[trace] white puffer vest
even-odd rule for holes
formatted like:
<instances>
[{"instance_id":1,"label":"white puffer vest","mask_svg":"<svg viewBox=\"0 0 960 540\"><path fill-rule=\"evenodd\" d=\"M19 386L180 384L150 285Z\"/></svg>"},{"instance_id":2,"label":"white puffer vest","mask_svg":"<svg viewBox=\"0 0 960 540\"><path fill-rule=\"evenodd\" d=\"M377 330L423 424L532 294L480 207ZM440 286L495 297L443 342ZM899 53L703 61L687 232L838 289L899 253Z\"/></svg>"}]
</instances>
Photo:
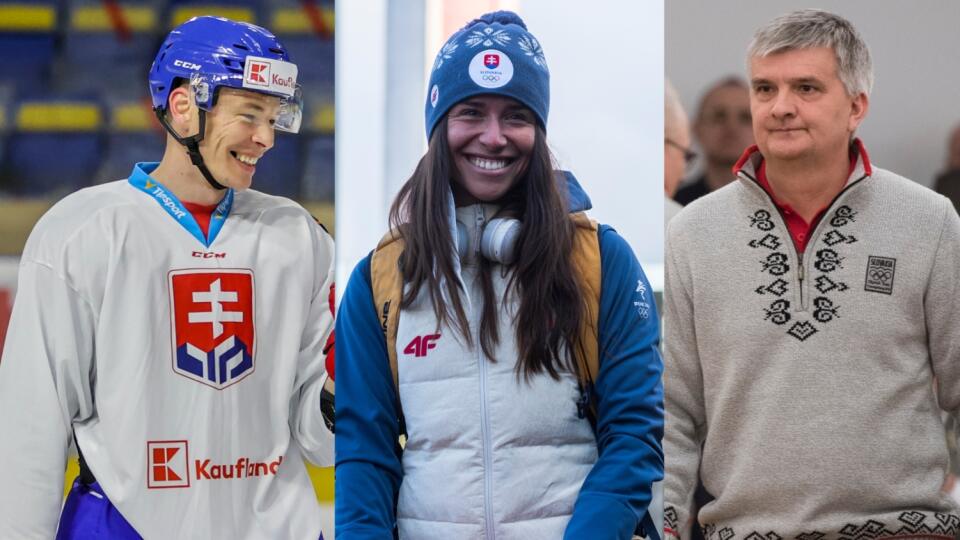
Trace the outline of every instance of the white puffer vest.
<instances>
[{"instance_id":1,"label":"white puffer vest","mask_svg":"<svg viewBox=\"0 0 960 540\"><path fill-rule=\"evenodd\" d=\"M495 348L495 362L484 355L478 341L482 307L477 248L482 227L496 209L488 205L475 205L456 209L457 219L467 226L470 250L458 269L465 289L464 305L475 347L466 347L451 327L441 326L439 330L425 289L415 305L400 314L396 341L400 396L408 434L403 460L404 476L399 495L397 516L401 539L498 539L561 539L581 486L597 458L596 442L588 420L577 417L578 384L575 375L566 372L558 382L543 373L526 381L516 373L517 355L513 317L520 303L514 294L501 306L499 317L500 344ZM505 298L510 275L493 266L494 297Z\"/></svg>"}]
</instances>

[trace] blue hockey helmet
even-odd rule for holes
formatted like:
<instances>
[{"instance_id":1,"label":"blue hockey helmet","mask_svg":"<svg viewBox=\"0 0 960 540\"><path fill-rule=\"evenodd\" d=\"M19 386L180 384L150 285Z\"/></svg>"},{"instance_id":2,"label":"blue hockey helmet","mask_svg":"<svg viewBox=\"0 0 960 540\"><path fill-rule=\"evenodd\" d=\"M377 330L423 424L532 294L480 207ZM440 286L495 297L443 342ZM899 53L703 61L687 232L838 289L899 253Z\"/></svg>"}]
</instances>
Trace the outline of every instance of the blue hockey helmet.
<instances>
[{"instance_id":1,"label":"blue hockey helmet","mask_svg":"<svg viewBox=\"0 0 960 540\"><path fill-rule=\"evenodd\" d=\"M298 68L290 60L287 50L274 35L264 28L252 24L211 16L200 16L191 19L172 30L163 43L150 69L149 84L153 105L159 116L166 111L169 93L179 80L189 81L198 106L207 112L215 105L219 88L226 87L257 92L280 97L282 101L281 111L274 128L285 131L298 133L302 115L302 99L297 80Z\"/></svg>"}]
</instances>

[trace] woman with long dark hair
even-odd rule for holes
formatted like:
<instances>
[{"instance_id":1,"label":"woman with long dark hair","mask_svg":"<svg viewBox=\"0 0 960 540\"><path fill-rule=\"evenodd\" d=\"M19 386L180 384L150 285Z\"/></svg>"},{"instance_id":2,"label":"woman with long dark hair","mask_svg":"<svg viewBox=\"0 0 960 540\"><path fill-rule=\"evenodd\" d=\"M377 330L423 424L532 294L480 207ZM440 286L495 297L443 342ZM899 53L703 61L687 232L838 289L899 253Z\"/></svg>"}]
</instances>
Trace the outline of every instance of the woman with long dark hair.
<instances>
[{"instance_id":1,"label":"woman with long dark hair","mask_svg":"<svg viewBox=\"0 0 960 540\"><path fill-rule=\"evenodd\" d=\"M515 13L495 12L473 21L446 41L433 66L425 112L428 150L390 208L391 229L374 252L356 266L345 293L337 320L337 538L433 538L629 538L639 528L656 537L648 511L652 483L662 477L662 399L657 318L649 285L629 246L610 227L598 226L583 215L591 202L571 174L556 171L545 134L549 104L549 72L540 44Z\"/></svg>"}]
</instances>

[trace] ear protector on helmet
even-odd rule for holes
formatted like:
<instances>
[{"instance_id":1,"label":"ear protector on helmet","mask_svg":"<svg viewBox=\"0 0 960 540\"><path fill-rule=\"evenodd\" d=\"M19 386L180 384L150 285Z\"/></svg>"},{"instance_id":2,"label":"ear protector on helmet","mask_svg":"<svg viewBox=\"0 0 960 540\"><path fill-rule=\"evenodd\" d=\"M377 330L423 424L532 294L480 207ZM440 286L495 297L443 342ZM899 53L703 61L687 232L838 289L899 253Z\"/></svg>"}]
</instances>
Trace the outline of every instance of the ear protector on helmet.
<instances>
[{"instance_id":1,"label":"ear protector on helmet","mask_svg":"<svg viewBox=\"0 0 960 540\"><path fill-rule=\"evenodd\" d=\"M516 254L515 249L521 226L521 222L513 218L495 218L484 224L480 240L480 254L487 259L504 265L508 265L514 262ZM458 253L461 258L467 257L473 247L469 245L470 241L466 225L457 220Z\"/></svg>"}]
</instances>

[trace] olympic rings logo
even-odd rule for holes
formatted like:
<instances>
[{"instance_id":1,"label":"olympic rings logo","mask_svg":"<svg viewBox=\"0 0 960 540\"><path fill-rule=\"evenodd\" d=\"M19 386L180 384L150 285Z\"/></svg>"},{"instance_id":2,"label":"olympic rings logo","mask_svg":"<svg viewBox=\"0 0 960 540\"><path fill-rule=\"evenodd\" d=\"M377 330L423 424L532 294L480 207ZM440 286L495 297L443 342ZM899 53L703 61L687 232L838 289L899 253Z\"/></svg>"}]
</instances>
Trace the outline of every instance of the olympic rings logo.
<instances>
[{"instance_id":1,"label":"olympic rings logo","mask_svg":"<svg viewBox=\"0 0 960 540\"><path fill-rule=\"evenodd\" d=\"M496 82L500 81L501 77L498 75L486 74L481 76L481 79L485 81L492 82Z\"/></svg>"},{"instance_id":2,"label":"olympic rings logo","mask_svg":"<svg viewBox=\"0 0 960 540\"><path fill-rule=\"evenodd\" d=\"M883 282L889 281L892 277L892 273L890 270L880 269L871 269L869 275L871 280Z\"/></svg>"}]
</instances>

